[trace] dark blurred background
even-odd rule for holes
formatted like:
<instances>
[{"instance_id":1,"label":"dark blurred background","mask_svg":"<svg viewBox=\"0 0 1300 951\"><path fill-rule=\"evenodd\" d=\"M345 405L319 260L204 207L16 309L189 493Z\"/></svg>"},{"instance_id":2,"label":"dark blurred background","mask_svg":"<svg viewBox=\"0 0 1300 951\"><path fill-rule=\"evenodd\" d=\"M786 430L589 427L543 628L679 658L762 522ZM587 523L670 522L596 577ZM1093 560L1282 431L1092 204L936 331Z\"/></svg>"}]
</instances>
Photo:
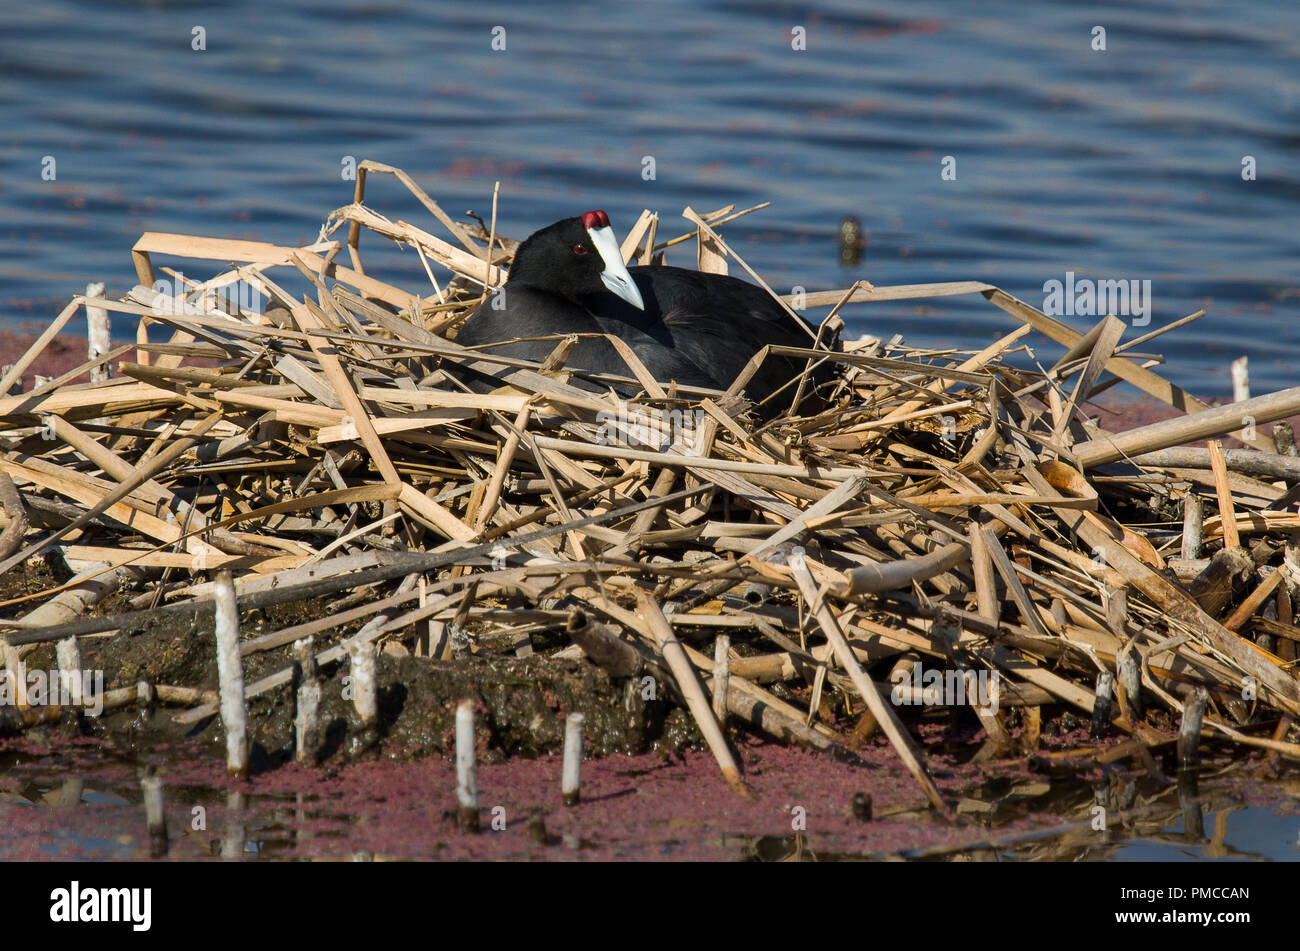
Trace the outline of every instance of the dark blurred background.
<instances>
[{"instance_id":1,"label":"dark blurred background","mask_svg":"<svg viewBox=\"0 0 1300 951\"><path fill-rule=\"evenodd\" d=\"M119 295L136 282L128 247L147 229L300 244L314 239L327 212L351 201L352 186L340 173L345 155L402 166L452 214L490 214L493 182L501 180L500 231L516 238L562 216L604 206L622 231L644 207L661 213L661 237L686 229L679 211L771 201L773 207L725 227L733 246L779 291L832 289L863 277L879 285L979 278L1041 306L1044 281L1078 277L1151 280L1154 306L1150 330L1204 306L1210 315L1154 345L1170 358L1169 377L1206 395L1227 395L1229 360L1248 354L1255 393L1300 382L1296 266L1300 176L1300 5L1265 2L981 3L886 2L578 4L535 2L511 6L427 2L6 2L0 46L0 330L48 320L90 280ZM1013 327L1010 319L977 296L918 303L855 305L845 313L851 332L902 333L915 345L975 347ZM367 191L375 209L441 231L393 179L377 178ZM866 246L857 266L841 266L837 238L845 214L860 218ZM380 263L406 272L409 287L428 286L414 252L394 250ZM956 159L956 180L940 179L943 156ZM1257 180L1242 181L1244 156L1255 158ZM56 160L56 180L41 179L45 155ZM205 30L206 51L191 49L194 27ZM373 239L363 250L369 267L380 251ZM1106 50L1094 50L1096 26L1104 27ZM492 49L497 26L504 27L505 50ZM642 177L646 156L654 157L654 180ZM1096 317L1064 318L1081 330ZM791 48L797 26L807 49ZM685 247L670 262L690 263Z\"/></svg>"}]
</instances>

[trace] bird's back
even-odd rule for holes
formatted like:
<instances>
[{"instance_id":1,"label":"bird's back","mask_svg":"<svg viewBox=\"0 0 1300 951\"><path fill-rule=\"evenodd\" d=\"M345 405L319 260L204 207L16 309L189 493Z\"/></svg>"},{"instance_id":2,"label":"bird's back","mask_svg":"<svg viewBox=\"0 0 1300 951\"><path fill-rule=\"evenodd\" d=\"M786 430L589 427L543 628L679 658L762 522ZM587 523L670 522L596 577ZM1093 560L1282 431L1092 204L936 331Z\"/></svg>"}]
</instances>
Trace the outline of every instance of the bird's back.
<instances>
[{"instance_id":1,"label":"bird's back","mask_svg":"<svg viewBox=\"0 0 1300 951\"><path fill-rule=\"evenodd\" d=\"M722 388L728 387L764 345L811 348L815 331L806 331L763 289L733 277L664 266L644 266L630 269L646 306L642 312L607 294L588 303L603 326L616 333L620 325L634 327L697 366L706 367ZM769 355L746 387L750 398L760 401L803 372L808 362L803 358ZM786 390L787 398L794 395L793 385Z\"/></svg>"},{"instance_id":2,"label":"bird's back","mask_svg":"<svg viewBox=\"0 0 1300 951\"><path fill-rule=\"evenodd\" d=\"M483 348L488 353L537 362L543 362L562 341L556 337L572 334L594 334L611 333L625 340L655 378L664 383L674 380L683 385L714 389L720 388L718 380L689 358L685 351L677 351L637 328L599 319L583 305L530 285L507 282L501 308L494 308L491 300L486 301L464 324L456 339L461 346L473 347L510 341L502 345ZM607 340L583 336L566 361L567 368L623 376L633 376L628 365ZM515 340L521 338L550 336L548 340ZM591 389L602 389L591 383Z\"/></svg>"}]
</instances>

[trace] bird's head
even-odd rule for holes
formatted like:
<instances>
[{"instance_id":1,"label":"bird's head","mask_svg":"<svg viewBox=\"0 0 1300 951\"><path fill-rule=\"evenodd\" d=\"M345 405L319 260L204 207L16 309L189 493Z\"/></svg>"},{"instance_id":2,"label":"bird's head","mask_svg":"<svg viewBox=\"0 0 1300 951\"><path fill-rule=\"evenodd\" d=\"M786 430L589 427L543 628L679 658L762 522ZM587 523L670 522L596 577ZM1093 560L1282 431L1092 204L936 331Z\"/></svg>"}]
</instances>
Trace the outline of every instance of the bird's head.
<instances>
[{"instance_id":1,"label":"bird's head","mask_svg":"<svg viewBox=\"0 0 1300 951\"><path fill-rule=\"evenodd\" d=\"M608 290L639 309L644 310L642 297L625 264L607 214L601 210L592 210L578 217L564 219L534 233L519 246L509 273L509 282L519 281L547 289L574 299Z\"/></svg>"}]
</instances>

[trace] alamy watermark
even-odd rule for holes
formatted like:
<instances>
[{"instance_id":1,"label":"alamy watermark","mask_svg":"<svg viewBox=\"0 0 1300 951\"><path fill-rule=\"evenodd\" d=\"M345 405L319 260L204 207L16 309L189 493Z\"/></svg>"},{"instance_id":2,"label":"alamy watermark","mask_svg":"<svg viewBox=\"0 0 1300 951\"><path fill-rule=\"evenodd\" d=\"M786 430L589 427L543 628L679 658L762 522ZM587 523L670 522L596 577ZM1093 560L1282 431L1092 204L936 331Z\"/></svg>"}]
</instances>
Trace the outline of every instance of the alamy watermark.
<instances>
[{"instance_id":1,"label":"alamy watermark","mask_svg":"<svg viewBox=\"0 0 1300 951\"><path fill-rule=\"evenodd\" d=\"M1052 279L1043 283L1044 302L1041 310L1049 316L1077 316L1100 317L1108 315L1132 318L1129 322L1131 326L1140 327L1148 325L1151 319L1151 280L1119 279L1094 280L1087 278L1076 278L1074 272L1067 270L1064 281Z\"/></svg>"},{"instance_id":2,"label":"alamy watermark","mask_svg":"<svg viewBox=\"0 0 1300 951\"><path fill-rule=\"evenodd\" d=\"M78 880L72 880L68 888L56 888L50 892L51 905L49 915L51 921L57 923L129 923L136 932L149 931L151 926L152 889L148 887L83 887Z\"/></svg>"},{"instance_id":3,"label":"alamy watermark","mask_svg":"<svg viewBox=\"0 0 1300 951\"><path fill-rule=\"evenodd\" d=\"M23 663L19 661L16 671L0 670L0 706L84 706L85 715L96 717L103 711L104 675L102 670L81 670L79 674L52 669L48 671L37 669L28 671Z\"/></svg>"},{"instance_id":4,"label":"alamy watermark","mask_svg":"<svg viewBox=\"0 0 1300 951\"><path fill-rule=\"evenodd\" d=\"M943 669L933 668L926 671L918 660L910 668L900 667L893 672L890 679L894 686L891 692L891 701L896 705L963 706L972 705L996 712L1000 699L999 673L995 670Z\"/></svg>"},{"instance_id":5,"label":"alamy watermark","mask_svg":"<svg viewBox=\"0 0 1300 951\"><path fill-rule=\"evenodd\" d=\"M621 404L617 412L602 410L597 413L598 429L596 435L597 444L605 445L644 446L661 452L675 445L688 453L697 454L702 450L701 441L706 413L702 410L673 409L654 414Z\"/></svg>"},{"instance_id":6,"label":"alamy watermark","mask_svg":"<svg viewBox=\"0 0 1300 951\"><path fill-rule=\"evenodd\" d=\"M164 316L207 315L215 312L262 314L264 297L256 288L244 281L239 281L216 287L200 287L188 285L182 272L178 271L174 282L164 279L156 280L152 288L155 294L151 306L153 313Z\"/></svg>"}]
</instances>

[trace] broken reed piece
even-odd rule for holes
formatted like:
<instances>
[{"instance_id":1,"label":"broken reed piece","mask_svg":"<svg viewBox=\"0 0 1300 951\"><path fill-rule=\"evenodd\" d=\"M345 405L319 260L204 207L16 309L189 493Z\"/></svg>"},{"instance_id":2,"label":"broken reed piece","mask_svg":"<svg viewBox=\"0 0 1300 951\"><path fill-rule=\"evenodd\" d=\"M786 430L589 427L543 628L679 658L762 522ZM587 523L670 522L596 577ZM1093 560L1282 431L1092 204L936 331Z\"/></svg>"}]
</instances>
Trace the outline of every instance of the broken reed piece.
<instances>
[{"instance_id":1,"label":"broken reed piece","mask_svg":"<svg viewBox=\"0 0 1300 951\"><path fill-rule=\"evenodd\" d=\"M293 649L295 659L296 699L295 722L295 761L301 766L313 766L317 764L321 745L320 712L322 685L313 649L314 644L312 636L294 642Z\"/></svg>"},{"instance_id":2,"label":"broken reed piece","mask_svg":"<svg viewBox=\"0 0 1300 951\"><path fill-rule=\"evenodd\" d=\"M1227 469L1220 440L1209 440L1208 445L1209 455L1214 479L1224 548L1239 548L1240 540L1236 520L1231 489L1229 485Z\"/></svg>"},{"instance_id":3,"label":"broken reed piece","mask_svg":"<svg viewBox=\"0 0 1300 951\"><path fill-rule=\"evenodd\" d=\"M463 832L476 833L480 830L479 795L477 779L476 750L473 701L466 699L458 704L455 716L457 794L459 827Z\"/></svg>"},{"instance_id":4,"label":"broken reed piece","mask_svg":"<svg viewBox=\"0 0 1300 951\"><path fill-rule=\"evenodd\" d=\"M851 598L867 594L878 594L909 587L914 583L925 581L945 572L970 558L970 550L966 542L952 542L922 556L857 567L849 571L845 580L839 584L833 593L839 597Z\"/></svg>"},{"instance_id":5,"label":"broken reed piece","mask_svg":"<svg viewBox=\"0 0 1300 951\"><path fill-rule=\"evenodd\" d=\"M0 512L8 521L0 532L0 559L7 558L19 549L30 527L26 509L11 476L6 472L0 471Z\"/></svg>"},{"instance_id":6,"label":"broken reed piece","mask_svg":"<svg viewBox=\"0 0 1300 951\"><path fill-rule=\"evenodd\" d=\"M1293 601L1300 598L1300 533L1295 533L1289 536L1284 546L1283 559L1283 564L1287 571L1285 582ZM1294 610L1291 616L1295 616Z\"/></svg>"},{"instance_id":7,"label":"broken reed piece","mask_svg":"<svg viewBox=\"0 0 1300 951\"><path fill-rule=\"evenodd\" d=\"M1289 421L1283 420L1273 424L1272 437L1276 451L1279 455L1294 458L1299 454L1293 428Z\"/></svg>"},{"instance_id":8,"label":"broken reed piece","mask_svg":"<svg viewBox=\"0 0 1300 951\"><path fill-rule=\"evenodd\" d=\"M989 621L996 623L1001 615L996 593L996 575L994 565L982 535L980 522L974 519L968 527L968 535L972 572L975 583L977 608L980 615Z\"/></svg>"},{"instance_id":9,"label":"broken reed piece","mask_svg":"<svg viewBox=\"0 0 1300 951\"><path fill-rule=\"evenodd\" d=\"M1291 596L1285 583L1278 586L1272 606L1274 610L1266 613L1270 613L1276 616L1276 623L1284 625L1288 628L1293 628L1293 608ZM1300 657L1300 636L1295 639L1284 637L1279 642L1278 656L1285 662L1291 662ZM1257 621L1269 621L1268 617L1260 617Z\"/></svg>"},{"instance_id":10,"label":"broken reed piece","mask_svg":"<svg viewBox=\"0 0 1300 951\"><path fill-rule=\"evenodd\" d=\"M585 718L582 713L571 713L566 716L562 768L562 801L565 806L576 806L580 801L581 768L583 757L583 726Z\"/></svg>"},{"instance_id":11,"label":"broken reed piece","mask_svg":"<svg viewBox=\"0 0 1300 951\"><path fill-rule=\"evenodd\" d=\"M1290 456L1253 449L1222 449L1222 456L1228 472L1265 480L1281 480L1293 482L1300 478L1300 460ZM1212 469L1209 449L1180 447L1159 450L1133 457L1127 461L1144 468L1201 469Z\"/></svg>"},{"instance_id":12,"label":"broken reed piece","mask_svg":"<svg viewBox=\"0 0 1300 951\"><path fill-rule=\"evenodd\" d=\"M230 776L242 779L247 778L249 769L249 746L243 672L239 640L239 615L233 578L229 570L223 569L217 572L214 584L215 618L221 718L226 737L227 767Z\"/></svg>"},{"instance_id":13,"label":"broken reed piece","mask_svg":"<svg viewBox=\"0 0 1300 951\"><path fill-rule=\"evenodd\" d=\"M415 657L426 657L431 656L432 644L432 626L434 622L430 618L426 617L416 621L416 636L413 651ZM422 574L418 580L418 606L423 609L427 603L427 581L426 576Z\"/></svg>"},{"instance_id":14,"label":"broken reed piece","mask_svg":"<svg viewBox=\"0 0 1300 951\"><path fill-rule=\"evenodd\" d=\"M1242 356L1231 362L1230 370L1233 387L1233 402L1240 403L1250 399L1250 390L1248 360L1248 356Z\"/></svg>"},{"instance_id":15,"label":"broken reed piece","mask_svg":"<svg viewBox=\"0 0 1300 951\"><path fill-rule=\"evenodd\" d=\"M1048 616L1042 620L1050 624L1054 632L1062 632L1069 621L1068 611L1062 598L1054 598L1049 608ZM1110 602L1106 602L1108 609Z\"/></svg>"},{"instance_id":16,"label":"broken reed piece","mask_svg":"<svg viewBox=\"0 0 1300 951\"><path fill-rule=\"evenodd\" d=\"M1209 696L1207 689L1199 685L1184 702L1181 722L1177 742L1177 756L1180 769L1195 769L1200 763L1198 747L1204 715Z\"/></svg>"},{"instance_id":17,"label":"broken reed piece","mask_svg":"<svg viewBox=\"0 0 1300 951\"><path fill-rule=\"evenodd\" d=\"M1134 648L1130 647L1120 652L1117 661L1117 681L1126 715L1130 716L1135 722L1142 717L1140 667L1134 656Z\"/></svg>"},{"instance_id":18,"label":"broken reed piece","mask_svg":"<svg viewBox=\"0 0 1300 951\"><path fill-rule=\"evenodd\" d=\"M1232 631L1239 631L1277 588L1287 572L1284 565L1275 568L1241 603L1222 623L1225 628Z\"/></svg>"},{"instance_id":19,"label":"broken reed piece","mask_svg":"<svg viewBox=\"0 0 1300 951\"><path fill-rule=\"evenodd\" d=\"M545 825L544 815L541 810L534 810L529 817L527 826L530 842L535 845L544 846L548 844L548 837Z\"/></svg>"},{"instance_id":20,"label":"broken reed piece","mask_svg":"<svg viewBox=\"0 0 1300 951\"><path fill-rule=\"evenodd\" d=\"M136 700L142 722L146 722L152 717L157 700L157 693L153 685L147 681L141 680L136 683Z\"/></svg>"},{"instance_id":21,"label":"broken reed piece","mask_svg":"<svg viewBox=\"0 0 1300 951\"><path fill-rule=\"evenodd\" d=\"M721 633L715 640L712 679L710 685L714 715L725 735L730 673L730 636Z\"/></svg>"},{"instance_id":22,"label":"broken reed piece","mask_svg":"<svg viewBox=\"0 0 1300 951\"><path fill-rule=\"evenodd\" d=\"M28 709L27 680L23 662L18 649L6 639L0 635L0 658L3 662L3 675L8 678L10 702L17 710L22 711Z\"/></svg>"},{"instance_id":23,"label":"broken reed piece","mask_svg":"<svg viewBox=\"0 0 1300 951\"><path fill-rule=\"evenodd\" d=\"M110 323L108 311L102 307L92 306L86 303L86 316L88 335L88 359L96 360L111 350ZM90 382L101 382L107 380L111 374L109 364L97 362L90 372ZM105 284L101 282L87 283L85 297L91 299L100 298L105 290Z\"/></svg>"},{"instance_id":24,"label":"broken reed piece","mask_svg":"<svg viewBox=\"0 0 1300 951\"><path fill-rule=\"evenodd\" d=\"M854 794L851 803L851 808L854 818L860 822L870 822L873 818L873 798L870 793L859 792Z\"/></svg>"},{"instance_id":25,"label":"broken reed piece","mask_svg":"<svg viewBox=\"0 0 1300 951\"><path fill-rule=\"evenodd\" d=\"M600 623L580 608L574 608L570 613L566 623L566 632L572 641L579 646L590 661L602 669L611 677L630 677L640 673L644 666L644 661L636 648L619 637L615 627Z\"/></svg>"},{"instance_id":26,"label":"broken reed piece","mask_svg":"<svg viewBox=\"0 0 1300 951\"><path fill-rule=\"evenodd\" d=\"M1240 593L1255 570L1253 558L1248 551L1240 547L1226 547L1216 552L1206 567L1189 586L1188 591L1201 609L1211 616L1217 618L1222 610Z\"/></svg>"},{"instance_id":27,"label":"broken reed piece","mask_svg":"<svg viewBox=\"0 0 1300 951\"><path fill-rule=\"evenodd\" d=\"M964 671L966 698L967 702L985 729L987 746L991 745L992 751L1004 751L1011 748L1012 739L1000 715L1001 695L1001 682L999 673L995 671L988 677L986 694L982 697L979 687L979 672L969 668Z\"/></svg>"},{"instance_id":28,"label":"broken reed piece","mask_svg":"<svg viewBox=\"0 0 1300 951\"><path fill-rule=\"evenodd\" d=\"M1183 505L1183 530L1180 546L1180 556L1186 560L1200 559L1203 542L1203 504L1200 496L1190 489L1184 496Z\"/></svg>"},{"instance_id":29,"label":"broken reed piece","mask_svg":"<svg viewBox=\"0 0 1300 951\"><path fill-rule=\"evenodd\" d=\"M1212 408L1115 434L1108 434L1074 446L1071 451L1081 466L1086 469L1153 451L1217 436L1239 429L1245 417L1251 417L1258 426L1300 413L1300 387L1293 387L1245 401Z\"/></svg>"},{"instance_id":30,"label":"broken reed piece","mask_svg":"<svg viewBox=\"0 0 1300 951\"><path fill-rule=\"evenodd\" d=\"M708 701L695 668L652 595L641 589L637 589L638 612L648 625L651 633L671 671L694 719L730 787L739 794L748 796L748 791L741 774L740 767L734 756Z\"/></svg>"},{"instance_id":31,"label":"broken reed piece","mask_svg":"<svg viewBox=\"0 0 1300 951\"><path fill-rule=\"evenodd\" d=\"M74 636L56 642L56 658L64 701L75 707L80 716L80 707L86 699L83 695L83 681L81 673L81 660L78 639Z\"/></svg>"},{"instance_id":32,"label":"broken reed piece","mask_svg":"<svg viewBox=\"0 0 1300 951\"><path fill-rule=\"evenodd\" d=\"M1107 734L1111 720L1111 710L1114 688L1114 675L1108 671L1104 671L1097 678L1094 704L1091 722L1090 737L1094 739L1102 739Z\"/></svg>"},{"instance_id":33,"label":"broken reed piece","mask_svg":"<svg viewBox=\"0 0 1300 951\"><path fill-rule=\"evenodd\" d=\"M1127 639L1128 600L1126 587L1113 587L1108 585L1105 590L1106 594L1105 602L1107 626L1118 638Z\"/></svg>"},{"instance_id":34,"label":"broken reed piece","mask_svg":"<svg viewBox=\"0 0 1300 951\"><path fill-rule=\"evenodd\" d=\"M156 858L161 857L167 854L169 847L165 810L163 782L152 766L147 766L141 771L140 782L145 809L147 830L150 842L150 856Z\"/></svg>"}]
</instances>

